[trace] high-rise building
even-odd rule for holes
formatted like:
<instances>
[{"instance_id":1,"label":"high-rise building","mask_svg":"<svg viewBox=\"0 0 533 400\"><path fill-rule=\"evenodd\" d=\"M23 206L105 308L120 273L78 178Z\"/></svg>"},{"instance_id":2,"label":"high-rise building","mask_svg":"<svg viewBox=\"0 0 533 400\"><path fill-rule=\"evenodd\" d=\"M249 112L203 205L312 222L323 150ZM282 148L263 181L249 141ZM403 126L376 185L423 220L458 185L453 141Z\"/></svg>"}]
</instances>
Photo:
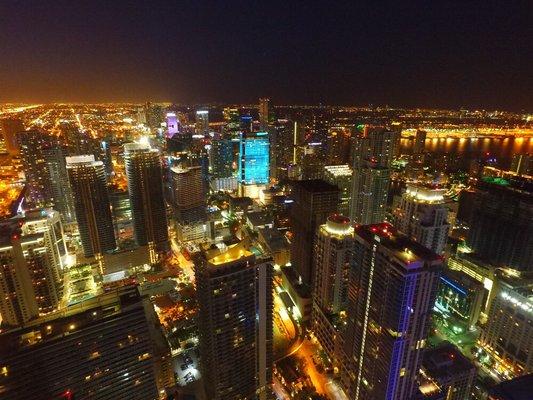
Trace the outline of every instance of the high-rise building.
<instances>
[{"instance_id":1,"label":"high-rise building","mask_svg":"<svg viewBox=\"0 0 533 400\"><path fill-rule=\"evenodd\" d=\"M312 259L313 239L316 231L318 227L326 222L328 216L337 212L339 197L339 189L335 186L328 183L322 180L308 180L306 181L294 181L291 185L292 188L291 195L293 202L291 210L291 220L293 236L291 243L291 261L292 265L300 275L304 283L312 288L312 280L314 276L314 272Z\"/></svg>"},{"instance_id":2,"label":"high-rise building","mask_svg":"<svg viewBox=\"0 0 533 400\"><path fill-rule=\"evenodd\" d=\"M341 165L349 162L350 146L351 132L346 126L335 126L328 129L327 150L326 162L330 165Z\"/></svg>"},{"instance_id":3,"label":"high-rise building","mask_svg":"<svg viewBox=\"0 0 533 400\"><path fill-rule=\"evenodd\" d=\"M0 227L0 239L1 243L0 254L0 312L3 323L12 326L19 326L38 316L51 312L58 308L62 293L62 264L61 257L65 255L66 251L60 217L58 213L50 209L41 209L17 216L3 223Z\"/></svg>"},{"instance_id":4,"label":"high-rise building","mask_svg":"<svg viewBox=\"0 0 533 400\"><path fill-rule=\"evenodd\" d=\"M101 159L101 153L99 140L93 137L89 131L80 130L77 126L72 123L62 123L59 128L68 148L68 152L70 156L92 154L97 159Z\"/></svg>"},{"instance_id":5,"label":"high-rise building","mask_svg":"<svg viewBox=\"0 0 533 400\"><path fill-rule=\"evenodd\" d=\"M165 388L175 384L169 348L160 328L158 319L148 299L140 297L136 288L129 286L82 302L33 321L21 328L8 331L0 335L0 386L2 390L2 399L9 400L36 399L100 399L104 400L121 399L159 399Z\"/></svg>"},{"instance_id":6,"label":"high-rise building","mask_svg":"<svg viewBox=\"0 0 533 400\"><path fill-rule=\"evenodd\" d=\"M55 145L57 141L42 130L32 129L27 131L19 132L17 138L20 149L20 156L25 176L27 191L26 193L29 203L36 207L48 206L51 205L50 178L44 155L45 150Z\"/></svg>"},{"instance_id":7,"label":"high-rise building","mask_svg":"<svg viewBox=\"0 0 533 400\"><path fill-rule=\"evenodd\" d=\"M68 175L74 198L75 211L82 245L86 257L90 257L114 250L116 246L113 223L107 186L105 170L103 163L95 160L93 155L66 157Z\"/></svg>"},{"instance_id":8,"label":"high-rise building","mask_svg":"<svg viewBox=\"0 0 533 400\"><path fill-rule=\"evenodd\" d=\"M495 296L492 301L488 314L487 323L483 326L479 342L480 346L498 367L498 372L502 375L510 378L533 373L533 326L531 322L533 317L533 280L526 278L511 278L500 275Z\"/></svg>"},{"instance_id":9,"label":"high-rise building","mask_svg":"<svg viewBox=\"0 0 533 400\"><path fill-rule=\"evenodd\" d=\"M132 213L135 240L139 246L149 245L154 250L168 250L168 231L166 209L163 193L162 168L159 150L151 148L148 144L134 143L129 143L124 145L125 166L128 183L128 190Z\"/></svg>"},{"instance_id":10,"label":"high-rise building","mask_svg":"<svg viewBox=\"0 0 533 400\"><path fill-rule=\"evenodd\" d=\"M269 184L270 172L270 157L269 148L270 144L267 132L258 132L256 133L241 133L240 138L238 172L238 180L244 195L250 195L250 197L258 197L258 191L256 195L252 194L258 186Z\"/></svg>"},{"instance_id":11,"label":"high-rise building","mask_svg":"<svg viewBox=\"0 0 533 400\"><path fill-rule=\"evenodd\" d=\"M292 160L293 154L292 150L293 146L293 126L292 122L286 119L279 119L274 122L274 125L269 134L270 140L270 160L271 174L272 178L279 180L288 178L288 167Z\"/></svg>"},{"instance_id":12,"label":"high-rise building","mask_svg":"<svg viewBox=\"0 0 533 400\"><path fill-rule=\"evenodd\" d=\"M343 215L348 215L351 196L351 188L353 171L348 165L344 164L345 165L330 165L324 167L324 180L338 187L340 191L340 200L338 208L339 213Z\"/></svg>"},{"instance_id":13,"label":"high-rise building","mask_svg":"<svg viewBox=\"0 0 533 400\"><path fill-rule=\"evenodd\" d=\"M245 134L249 134L253 132L253 120L252 116L248 115L242 115L240 118L240 129L241 133Z\"/></svg>"},{"instance_id":14,"label":"high-rise building","mask_svg":"<svg viewBox=\"0 0 533 400\"><path fill-rule=\"evenodd\" d=\"M267 98L259 98L259 120L261 130L266 130L273 121L271 101Z\"/></svg>"},{"instance_id":15,"label":"high-rise building","mask_svg":"<svg viewBox=\"0 0 533 400\"><path fill-rule=\"evenodd\" d=\"M66 152L64 148L60 146L54 146L43 150L43 154L47 167L49 175L49 190L51 203L54 209L58 211L65 222L71 222L75 221L75 217L74 202L72 192L68 178L66 163Z\"/></svg>"},{"instance_id":16,"label":"high-rise building","mask_svg":"<svg viewBox=\"0 0 533 400\"><path fill-rule=\"evenodd\" d=\"M178 133L179 128L178 124L178 120L175 112L170 112L166 114L167 135L167 138L171 138L177 133Z\"/></svg>"},{"instance_id":17,"label":"high-rise building","mask_svg":"<svg viewBox=\"0 0 533 400\"><path fill-rule=\"evenodd\" d=\"M416 185L407 185L406 190L402 197L399 207L393 210L393 225L403 233L409 236L424 246L432 250L438 254L443 254L447 241L449 229L449 225L447 221L448 209L445 204L444 194L446 190Z\"/></svg>"},{"instance_id":18,"label":"high-rise building","mask_svg":"<svg viewBox=\"0 0 533 400\"><path fill-rule=\"evenodd\" d=\"M227 178L233 176L233 164L234 160L233 145L232 141L228 139L218 138L211 141L210 156L210 174L215 178Z\"/></svg>"},{"instance_id":19,"label":"high-rise building","mask_svg":"<svg viewBox=\"0 0 533 400\"><path fill-rule=\"evenodd\" d=\"M2 133L5 145L5 147L9 154L16 155L19 153L19 143L17 140L17 133L24 131L24 126L22 120L17 118L5 118L0 121L0 126Z\"/></svg>"},{"instance_id":20,"label":"high-rise building","mask_svg":"<svg viewBox=\"0 0 533 400\"><path fill-rule=\"evenodd\" d=\"M398 233L389 223L355 226L355 241L349 288L349 303L347 311L347 326L343 337L345 357L341 371L342 381L350 399L411 399L416 389L416 379L421 363L429 326L430 315L435 299L442 262L442 257L407 237Z\"/></svg>"},{"instance_id":21,"label":"high-rise building","mask_svg":"<svg viewBox=\"0 0 533 400\"><path fill-rule=\"evenodd\" d=\"M352 137L352 151L353 171L352 190L350 210L350 219L356 223L365 224L372 224L384 221L388 191L390 182L390 166L399 142L399 132L381 128L365 126L362 132Z\"/></svg>"},{"instance_id":22,"label":"high-rise building","mask_svg":"<svg viewBox=\"0 0 533 400\"><path fill-rule=\"evenodd\" d=\"M335 358L336 350L336 337L339 333L337 325L340 321L340 313L346 310L349 274L351 257L354 243L354 231L348 218L340 215L334 214L322 225L318 228L314 241L314 250L313 259L315 276L313 282L313 308L312 315L314 332L322 347L331 359Z\"/></svg>"},{"instance_id":23,"label":"high-rise building","mask_svg":"<svg viewBox=\"0 0 533 400\"><path fill-rule=\"evenodd\" d=\"M462 354L458 348L450 343L445 342L436 347L425 351L422 364L420 370L421 377L420 388L422 393L426 394L427 398L432 399L431 395L437 391L443 394L443 399L450 400L463 400L470 399L472 387L476 377L476 366Z\"/></svg>"},{"instance_id":24,"label":"high-rise building","mask_svg":"<svg viewBox=\"0 0 533 400\"><path fill-rule=\"evenodd\" d=\"M198 320L202 376L204 380L207 397L212 400L239 399L252 399L263 400L270 399L272 378L273 302L272 294L273 288L273 270L271 259L255 255L241 242L222 251L217 248L201 251L195 260L195 279L199 307Z\"/></svg>"},{"instance_id":25,"label":"high-rise building","mask_svg":"<svg viewBox=\"0 0 533 400\"><path fill-rule=\"evenodd\" d=\"M499 266L503 266L523 271L533 271L533 193L530 180L507 180L503 178L484 177L479 182L474 196L471 221L467 239L467 243L477 255Z\"/></svg>"},{"instance_id":26,"label":"high-rise building","mask_svg":"<svg viewBox=\"0 0 533 400\"><path fill-rule=\"evenodd\" d=\"M206 110L200 110L196 111L196 119L195 130L196 134L201 135L205 135L209 133L209 112Z\"/></svg>"},{"instance_id":27,"label":"high-rise building","mask_svg":"<svg viewBox=\"0 0 533 400\"><path fill-rule=\"evenodd\" d=\"M531 389L533 386L533 374L523 376L502 382L490 389L488 400L529 400L531 397Z\"/></svg>"},{"instance_id":28,"label":"high-rise building","mask_svg":"<svg viewBox=\"0 0 533 400\"><path fill-rule=\"evenodd\" d=\"M171 167L172 191L172 203L178 237L181 241L200 239L204 238L206 234L205 225L207 219L205 189L202 176L202 167L190 167L186 168L180 167Z\"/></svg>"}]
</instances>

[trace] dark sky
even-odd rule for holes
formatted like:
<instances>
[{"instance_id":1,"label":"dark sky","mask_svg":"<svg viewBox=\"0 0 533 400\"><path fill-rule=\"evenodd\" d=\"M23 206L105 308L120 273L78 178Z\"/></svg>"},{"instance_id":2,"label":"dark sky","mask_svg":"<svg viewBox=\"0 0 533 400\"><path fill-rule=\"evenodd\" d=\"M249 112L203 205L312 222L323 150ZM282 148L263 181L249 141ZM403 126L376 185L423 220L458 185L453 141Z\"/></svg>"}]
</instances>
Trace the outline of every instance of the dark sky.
<instances>
[{"instance_id":1,"label":"dark sky","mask_svg":"<svg viewBox=\"0 0 533 400\"><path fill-rule=\"evenodd\" d=\"M24 1L1 0L0 5L0 101L131 101L162 100L186 103L219 102L255 102L259 96L270 96L276 104L368 104L400 106L493 108L533 111L533 1L434 1L398 0L393 2L367 1L332 2L214 1L56 1L52 0Z\"/></svg>"}]
</instances>

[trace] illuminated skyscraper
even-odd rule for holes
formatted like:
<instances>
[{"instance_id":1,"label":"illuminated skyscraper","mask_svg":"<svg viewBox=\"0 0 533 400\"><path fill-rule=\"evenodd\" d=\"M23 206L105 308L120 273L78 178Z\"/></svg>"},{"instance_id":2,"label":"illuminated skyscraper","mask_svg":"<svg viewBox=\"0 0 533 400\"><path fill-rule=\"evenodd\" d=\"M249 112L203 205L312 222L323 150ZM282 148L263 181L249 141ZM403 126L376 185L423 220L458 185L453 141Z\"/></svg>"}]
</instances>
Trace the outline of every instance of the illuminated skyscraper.
<instances>
[{"instance_id":1,"label":"illuminated skyscraper","mask_svg":"<svg viewBox=\"0 0 533 400\"><path fill-rule=\"evenodd\" d=\"M249 134L253 132L253 120L252 116L248 115L242 115L240 118L240 128L241 132L245 134Z\"/></svg>"},{"instance_id":2,"label":"illuminated skyscraper","mask_svg":"<svg viewBox=\"0 0 533 400\"><path fill-rule=\"evenodd\" d=\"M114 250L116 245L105 171L103 163L95 160L93 155L66 157L69 179L73 194L77 222L85 256L90 257Z\"/></svg>"},{"instance_id":3,"label":"illuminated skyscraper","mask_svg":"<svg viewBox=\"0 0 533 400\"><path fill-rule=\"evenodd\" d=\"M279 180L288 178L288 165L292 162L293 152L293 123L286 119L279 119L275 121L270 134L270 158L271 174L272 178Z\"/></svg>"},{"instance_id":4,"label":"illuminated skyscraper","mask_svg":"<svg viewBox=\"0 0 533 400\"><path fill-rule=\"evenodd\" d=\"M135 239L138 245L142 246L146 245L153 246L158 250L166 250L168 246L168 233L166 209L163 194L162 170L159 150L150 148L149 144L129 143L124 145L124 153L126 173L128 181L128 190L132 213Z\"/></svg>"},{"instance_id":5,"label":"illuminated skyscraper","mask_svg":"<svg viewBox=\"0 0 533 400\"><path fill-rule=\"evenodd\" d=\"M398 232L390 225L384 223L355 227L355 242L349 287L346 331L343 335L345 358L341 374L343 384L350 399L411 399L416 389L416 379L421 363L429 326L430 313L434 303L443 258Z\"/></svg>"},{"instance_id":6,"label":"illuminated skyscraper","mask_svg":"<svg viewBox=\"0 0 533 400\"><path fill-rule=\"evenodd\" d=\"M269 181L269 167L270 163L269 152L269 145L268 134L265 132L259 132L254 134L241 135L239 157L239 169L238 174L239 178L239 182L245 185L252 184L267 184Z\"/></svg>"},{"instance_id":7,"label":"illuminated skyscraper","mask_svg":"<svg viewBox=\"0 0 533 400\"><path fill-rule=\"evenodd\" d=\"M167 138L171 138L177 133L179 128L176 113L172 112L170 112L166 114L167 134Z\"/></svg>"},{"instance_id":8,"label":"illuminated skyscraper","mask_svg":"<svg viewBox=\"0 0 533 400\"><path fill-rule=\"evenodd\" d=\"M351 195L351 188L353 172L349 165L343 164L345 165L332 165L324 167L324 180L338 187L340 191L340 200L338 208L339 213L343 215L349 215L349 210Z\"/></svg>"},{"instance_id":9,"label":"illuminated skyscraper","mask_svg":"<svg viewBox=\"0 0 533 400\"><path fill-rule=\"evenodd\" d=\"M206 110L200 110L196 111L196 123L195 130L196 134L203 135L205 135L209 133L209 112Z\"/></svg>"},{"instance_id":10,"label":"illuminated skyscraper","mask_svg":"<svg viewBox=\"0 0 533 400\"><path fill-rule=\"evenodd\" d=\"M448 210L444 203L444 189L438 189L417 185L407 185L406 192L402 195L402 199L398 208L393 211L393 225L403 233L409 236L424 246L432 250L438 254L443 254L448 236L449 226L447 219Z\"/></svg>"},{"instance_id":11,"label":"illuminated skyscraper","mask_svg":"<svg viewBox=\"0 0 533 400\"><path fill-rule=\"evenodd\" d=\"M388 191L390 182L390 166L399 141L399 132L387 130L388 129L365 126L362 132L352 138L353 144L352 148L353 170L352 190L350 212L350 219L356 223L365 224L378 223L384 221Z\"/></svg>"},{"instance_id":12,"label":"illuminated skyscraper","mask_svg":"<svg viewBox=\"0 0 533 400\"><path fill-rule=\"evenodd\" d=\"M291 243L291 261L292 265L301 276L303 283L311 287L314 276L314 272L312 259L313 243L314 236L318 227L326 222L328 216L337 212L339 197L339 191L337 187L322 180L308 180L306 181L294 181L291 186L291 196L293 200L291 211L291 220L293 236Z\"/></svg>"},{"instance_id":13,"label":"illuminated skyscraper","mask_svg":"<svg viewBox=\"0 0 533 400\"><path fill-rule=\"evenodd\" d=\"M5 147L9 154L13 155L17 155L19 152L19 144L17 140L17 133L24 131L24 126L22 120L17 118L5 118L0 121L0 129L2 133L5 145Z\"/></svg>"},{"instance_id":14,"label":"illuminated skyscraper","mask_svg":"<svg viewBox=\"0 0 533 400\"><path fill-rule=\"evenodd\" d=\"M331 215L326 222L318 228L314 241L314 250L313 259L315 274L313 284L313 329L319 341L330 358L335 358L335 339L339 332L337 326L340 322L339 313L346 310L349 274L351 257L354 241L353 230L349 218L339 215Z\"/></svg>"},{"instance_id":15,"label":"illuminated skyscraper","mask_svg":"<svg viewBox=\"0 0 533 400\"><path fill-rule=\"evenodd\" d=\"M222 251L217 248L201 251L195 260L195 279L199 307L198 318L202 375L208 398L212 400L241 399L266 400L270 398L272 381L273 301L272 295L273 287L273 270L271 259L254 255L242 242Z\"/></svg>"},{"instance_id":16,"label":"illuminated skyscraper","mask_svg":"<svg viewBox=\"0 0 533 400\"><path fill-rule=\"evenodd\" d=\"M341 165L349 162L350 145L351 135L349 128L342 126L334 126L328 129L326 162L330 165Z\"/></svg>"},{"instance_id":17,"label":"illuminated skyscraper","mask_svg":"<svg viewBox=\"0 0 533 400\"><path fill-rule=\"evenodd\" d=\"M225 178L233 176L233 161L234 163L233 145L232 141L228 139L218 138L212 140L210 151L210 168L211 176L218 178Z\"/></svg>"},{"instance_id":18,"label":"illuminated skyscraper","mask_svg":"<svg viewBox=\"0 0 533 400\"><path fill-rule=\"evenodd\" d=\"M413 153L415 154L419 154L424 152L425 146L425 142L427 134L426 131L421 130L417 130L416 133L414 146Z\"/></svg>"},{"instance_id":19,"label":"illuminated skyscraper","mask_svg":"<svg viewBox=\"0 0 533 400\"><path fill-rule=\"evenodd\" d=\"M30 211L26 215L15 217L3 223L0 227L0 312L3 323L13 326L19 326L40 315L51 312L58 307L62 294L61 257L65 255L66 250L60 217L58 213L50 209Z\"/></svg>"}]
</instances>

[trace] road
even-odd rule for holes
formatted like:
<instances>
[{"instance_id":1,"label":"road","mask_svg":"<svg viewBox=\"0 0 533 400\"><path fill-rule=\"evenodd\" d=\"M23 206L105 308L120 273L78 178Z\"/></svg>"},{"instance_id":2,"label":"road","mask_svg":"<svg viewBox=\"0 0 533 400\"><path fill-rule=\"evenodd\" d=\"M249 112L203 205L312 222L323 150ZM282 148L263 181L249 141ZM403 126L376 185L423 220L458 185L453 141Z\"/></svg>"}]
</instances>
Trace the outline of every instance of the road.
<instances>
[{"instance_id":1,"label":"road","mask_svg":"<svg viewBox=\"0 0 533 400\"><path fill-rule=\"evenodd\" d=\"M273 383L272 385L274 393L275 393L278 400L290 400L290 397L283 387L283 386L279 380L274 375L273 379Z\"/></svg>"}]
</instances>

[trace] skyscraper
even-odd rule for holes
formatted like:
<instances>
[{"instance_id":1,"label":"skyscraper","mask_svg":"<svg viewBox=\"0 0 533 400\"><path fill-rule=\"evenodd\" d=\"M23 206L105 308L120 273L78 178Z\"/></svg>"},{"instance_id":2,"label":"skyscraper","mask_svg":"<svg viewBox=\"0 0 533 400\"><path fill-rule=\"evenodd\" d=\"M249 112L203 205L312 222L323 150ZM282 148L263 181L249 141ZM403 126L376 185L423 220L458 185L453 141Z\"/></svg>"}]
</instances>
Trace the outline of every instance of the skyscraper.
<instances>
[{"instance_id":1,"label":"skyscraper","mask_svg":"<svg viewBox=\"0 0 533 400\"><path fill-rule=\"evenodd\" d=\"M201 369L208 398L212 400L241 399L267 400L270 396L272 379L273 302L272 295L272 264L269 258L257 257L241 242L222 251L217 248L201 251L195 260L195 277L199 307L198 320L200 339Z\"/></svg>"},{"instance_id":2,"label":"skyscraper","mask_svg":"<svg viewBox=\"0 0 533 400\"><path fill-rule=\"evenodd\" d=\"M147 245L153 250L168 250L168 231L166 209L163 194L162 169L159 150L150 148L149 144L129 143L124 145L126 174L128 182L128 190L132 213L135 239L138 245L142 246Z\"/></svg>"},{"instance_id":3,"label":"skyscraper","mask_svg":"<svg viewBox=\"0 0 533 400\"><path fill-rule=\"evenodd\" d=\"M288 165L292 162L293 152L292 150L293 146L293 126L292 122L286 119L279 119L274 122L274 125L269 134L270 142L270 169L272 178L279 180L288 178Z\"/></svg>"},{"instance_id":4,"label":"skyscraper","mask_svg":"<svg viewBox=\"0 0 533 400\"><path fill-rule=\"evenodd\" d=\"M270 173L270 156L269 147L270 145L267 132L259 132L255 133L241 133L240 138L238 174L238 182L243 190L243 194L253 197L257 197L253 193L258 185L265 185L269 183Z\"/></svg>"},{"instance_id":5,"label":"skyscraper","mask_svg":"<svg viewBox=\"0 0 533 400\"><path fill-rule=\"evenodd\" d=\"M199 135L205 135L209 133L209 112L206 110L199 110L197 111L196 112L196 118L195 133Z\"/></svg>"},{"instance_id":6,"label":"skyscraper","mask_svg":"<svg viewBox=\"0 0 533 400\"><path fill-rule=\"evenodd\" d=\"M174 385L174 379L169 348L149 299L140 297L136 287L131 286L107 293L30 322L23 327L3 333L0 337L0 358L2 362L0 377L0 385L2 389L2 399L9 400L36 399L134 399L139 400L158 399L165 388Z\"/></svg>"},{"instance_id":7,"label":"skyscraper","mask_svg":"<svg viewBox=\"0 0 533 400\"><path fill-rule=\"evenodd\" d=\"M419 154L424 152L425 146L425 142L427 134L426 131L421 130L417 130L416 133L414 146L413 151L414 154Z\"/></svg>"},{"instance_id":8,"label":"skyscraper","mask_svg":"<svg viewBox=\"0 0 533 400\"><path fill-rule=\"evenodd\" d=\"M20 147L20 156L25 176L27 189L27 199L34 207L51 206L50 177L44 154L45 149L52 147L58 142L42 130L32 129L27 131L19 132L16 137Z\"/></svg>"},{"instance_id":9,"label":"skyscraper","mask_svg":"<svg viewBox=\"0 0 533 400\"><path fill-rule=\"evenodd\" d=\"M398 144L399 132L393 131L383 128L365 126L362 132L352 138L352 150L353 170L352 191L350 211L350 219L356 223L365 224L381 223L385 218L385 210L390 180L390 166Z\"/></svg>"},{"instance_id":10,"label":"skyscraper","mask_svg":"<svg viewBox=\"0 0 533 400\"><path fill-rule=\"evenodd\" d=\"M412 399L416 386L416 380L428 331L430 314L435 299L442 261L441 257L416 242L398 233L390 224L382 223L355 227L355 242L349 287L349 303L347 311L347 324L343 339L344 343L345 359L341 374L343 383L350 399Z\"/></svg>"},{"instance_id":11,"label":"skyscraper","mask_svg":"<svg viewBox=\"0 0 533 400\"><path fill-rule=\"evenodd\" d=\"M399 207L393 211L393 225L403 233L409 236L424 246L432 250L438 254L443 254L448 236L449 226L447 219L448 210L444 203L444 189L439 189L418 185L407 185L407 189L403 195Z\"/></svg>"},{"instance_id":12,"label":"skyscraper","mask_svg":"<svg viewBox=\"0 0 533 400\"><path fill-rule=\"evenodd\" d=\"M354 241L354 231L349 218L334 214L329 217L325 224L319 227L315 236L313 259L315 273L313 285L313 329L319 342L330 358L335 358L335 338L338 333L339 313L346 310L350 264Z\"/></svg>"},{"instance_id":13,"label":"skyscraper","mask_svg":"<svg viewBox=\"0 0 533 400\"><path fill-rule=\"evenodd\" d=\"M2 133L6 149L10 155L17 155L19 152L19 144L17 140L17 133L24 131L24 126L22 120L17 118L5 118L0 121L0 126Z\"/></svg>"},{"instance_id":14,"label":"skyscraper","mask_svg":"<svg viewBox=\"0 0 533 400\"><path fill-rule=\"evenodd\" d=\"M533 271L533 193L531 180L514 178L508 180L501 178L484 177L479 181L473 197L472 217L467 242L476 254L498 266L503 266L523 271Z\"/></svg>"},{"instance_id":15,"label":"skyscraper","mask_svg":"<svg viewBox=\"0 0 533 400\"><path fill-rule=\"evenodd\" d=\"M233 164L234 158L232 141L228 139L217 138L212 141L210 151L210 171L212 176L216 178L227 178L233 176Z\"/></svg>"},{"instance_id":16,"label":"skyscraper","mask_svg":"<svg viewBox=\"0 0 533 400\"><path fill-rule=\"evenodd\" d=\"M324 167L324 180L338 187L340 191L340 200L338 208L339 213L345 216L349 214L349 209L351 197L351 188L353 172L349 165L346 164L342 165L330 165Z\"/></svg>"},{"instance_id":17,"label":"skyscraper","mask_svg":"<svg viewBox=\"0 0 533 400\"><path fill-rule=\"evenodd\" d=\"M314 272L312 259L313 239L316 231L319 226L326 222L328 216L337 212L339 197L339 191L337 187L322 180L309 180L307 181L294 181L291 186L292 187L291 196L294 202L291 211L291 220L293 236L291 243L291 261L292 265L300 275L304 283L311 287Z\"/></svg>"},{"instance_id":18,"label":"skyscraper","mask_svg":"<svg viewBox=\"0 0 533 400\"><path fill-rule=\"evenodd\" d=\"M0 254L0 312L3 323L12 326L19 326L40 315L54 311L58 307L62 294L61 258L66 251L60 218L58 213L50 209L44 209L29 212L24 216L18 216L4 222L0 227L0 239L1 243Z\"/></svg>"},{"instance_id":19,"label":"skyscraper","mask_svg":"<svg viewBox=\"0 0 533 400\"><path fill-rule=\"evenodd\" d=\"M175 112L170 112L166 114L167 134L167 138L171 138L177 133L178 133L179 126L178 128L178 122L177 117Z\"/></svg>"},{"instance_id":20,"label":"skyscraper","mask_svg":"<svg viewBox=\"0 0 533 400\"><path fill-rule=\"evenodd\" d=\"M273 121L272 114L271 103L270 99L266 98L260 98L259 101L259 120L260 126L262 130L266 130Z\"/></svg>"},{"instance_id":21,"label":"skyscraper","mask_svg":"<svg viewBox=\"0 0 533 400\"><path fill-rule=\"evenodd\" d=\"M49 174L49 191L51 203L54 209L60 213L65 222L71 222L75 221L75 217L74 202L71 188L69 183L65 157L66 157L66 150L62 147L58 145L43 150L43 155Z\"/></svg>"},{"instance_id":22,"label":"skyscraper","mask_svg":"<svg viewBox=\"0 0 533 400\"><path fill-rule=\"evenodd\" d=\"M66 157L69 179L73 194L77 221L82 244L85 256L90 257L114 250L116 245L105 171L103 163L95 160L93 155Z\"/></svg>"}]
</instances>

